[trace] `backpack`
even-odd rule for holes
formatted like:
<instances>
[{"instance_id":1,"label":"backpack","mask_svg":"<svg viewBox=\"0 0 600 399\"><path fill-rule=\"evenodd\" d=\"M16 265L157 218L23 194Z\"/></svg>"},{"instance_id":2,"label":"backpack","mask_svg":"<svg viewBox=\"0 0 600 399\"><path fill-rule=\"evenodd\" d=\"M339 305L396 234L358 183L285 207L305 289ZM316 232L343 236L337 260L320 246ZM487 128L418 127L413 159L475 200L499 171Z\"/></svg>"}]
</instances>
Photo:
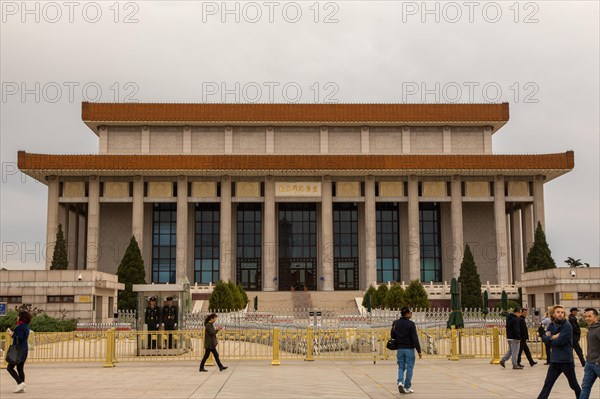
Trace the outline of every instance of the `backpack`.
<instances>
[{"instance_id":1,"label":"backpack","mask_svg":"<svg viewBox=\"0 0 600 399\"><path fill-rule=\"evenodd\" d=\"M540 325L538 329L538 336L539 334L540 338L544 338L542 337L544 336L546 331L543 325Z\"/></svg>"}]
</instances>

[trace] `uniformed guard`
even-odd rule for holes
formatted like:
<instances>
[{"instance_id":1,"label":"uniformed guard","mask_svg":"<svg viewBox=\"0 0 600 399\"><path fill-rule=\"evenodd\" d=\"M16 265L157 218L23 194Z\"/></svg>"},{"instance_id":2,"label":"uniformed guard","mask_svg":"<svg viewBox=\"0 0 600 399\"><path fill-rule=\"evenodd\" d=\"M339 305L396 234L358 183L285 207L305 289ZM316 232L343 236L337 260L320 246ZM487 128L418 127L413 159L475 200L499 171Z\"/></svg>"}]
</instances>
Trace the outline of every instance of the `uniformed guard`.
<instances>
[{"instance_id":1,"label":"uniformed guard","mask_svg":"<svg viewBox=\"0 0 600 399\"><path fill-rule=\"evenodd\" d=\"M172 350L172 341L173 333L171 332L177 328L178 320L178 309L176 305L173 305L173 298L170 296L166 298L167 304L163 308L162 316L163 315L162 321L164 325L164 330L167 331L168 337L168 348Z\"/></svg>"},{"instance_id":2,"label":"uniformed guard","mask_svg":"<svg viewBox=\"0 0 600 399\"><path fill-rule=\"evenodd\" d=\"M145 314L145 323L147 326L148 332L148 344L147 349L157 349L157 341L152 339L152 331L158 331L160 326L161 319L160 314L160 308L156 306L156 297L151 297L149 301L149 305L146 309Z\"/></svg>"}]
</instances>

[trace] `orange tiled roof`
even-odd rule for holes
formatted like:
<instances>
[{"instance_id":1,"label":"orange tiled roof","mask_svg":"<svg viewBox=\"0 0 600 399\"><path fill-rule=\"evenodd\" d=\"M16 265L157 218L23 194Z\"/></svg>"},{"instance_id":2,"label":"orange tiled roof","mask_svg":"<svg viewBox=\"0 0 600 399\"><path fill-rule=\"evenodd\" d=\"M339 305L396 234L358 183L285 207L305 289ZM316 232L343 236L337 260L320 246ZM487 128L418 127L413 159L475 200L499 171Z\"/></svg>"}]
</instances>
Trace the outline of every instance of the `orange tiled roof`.
<instances>
[{"instance_id":1,"label":"orange tiled roof","mask_svg":"<svg viewBox=\"0 0 600 399\"><path fill-rule=\"evenodd\" d=\"M374 171L405 170L522 170L555 170L568 171L574 168L574 154L572 150L564 153L529 155L64 155L36 154L18 151L18 168L24 171L81 170L114 171L142 171L147 170L172 171L229 171L252 170L263 171L292 170L304 171L337 170L370 170Z\"/></svg>"},{"instance_id":2,"label":"orange tiled roof","mask_svg":"<svg viewBox=\"0 0 600 399\"><path fill-rule=\"evenodd\" d=\"M495 104L188 104L166 103L96 103L82 102L82 120L89 123L132 122L263 122L321 122L326 123L363 122L507 122L509 118L509 103Z\"/></svg>"}]
</instances>

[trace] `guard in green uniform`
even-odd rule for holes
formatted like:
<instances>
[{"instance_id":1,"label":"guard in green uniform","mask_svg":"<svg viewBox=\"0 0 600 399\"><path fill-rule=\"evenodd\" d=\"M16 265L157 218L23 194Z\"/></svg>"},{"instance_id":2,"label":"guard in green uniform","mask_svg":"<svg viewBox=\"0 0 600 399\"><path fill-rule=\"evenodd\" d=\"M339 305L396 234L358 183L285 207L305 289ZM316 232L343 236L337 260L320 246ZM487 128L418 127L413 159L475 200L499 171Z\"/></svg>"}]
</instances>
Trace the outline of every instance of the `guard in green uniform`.
<instances>
[{"instance_id":1,"label":"guard in green uniform","mask_svg":"<svg viewBox=\"0 0 600 399\"><path fill-rule=\"evenodd\" d=\"M152 332L159 330L161 319L160 311L160 307L156 306L156 297L151 297L149 301L149 305L146 309L145 314L145 323L147 326L148 332L148 344L147 349L157 349L157 341L152 339Z\"/></svg>"},{"instance_id":2,"label":"guard in green uniform","mask_svg":"<svg viewBox=\"0 0 600 399\"><path fill-rule=\"evenodd\" d=\"M176 305L173 305L173 297L166 297L167 304L163 308L162 317L163 315L162 321L164 325L164 329L168 335L168 348L171 349L172 347L172 343L173 333L171 332L177 328L178 320L178 309Z\"/></svg>"}]
</instances>

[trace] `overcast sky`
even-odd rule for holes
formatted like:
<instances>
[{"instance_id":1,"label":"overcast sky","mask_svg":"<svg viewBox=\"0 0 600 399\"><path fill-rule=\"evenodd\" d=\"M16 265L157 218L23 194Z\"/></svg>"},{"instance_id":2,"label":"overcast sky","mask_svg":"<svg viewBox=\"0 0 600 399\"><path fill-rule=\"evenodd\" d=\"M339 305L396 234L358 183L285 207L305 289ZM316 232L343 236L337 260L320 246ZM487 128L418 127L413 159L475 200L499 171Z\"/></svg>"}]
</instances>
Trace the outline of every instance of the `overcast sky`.
<instances>
[{"instance_id":1,"label":"overcast sky","mask_svg":"<svg viewBox=\"0 0 600 399\"><path fill-rule=\"evenodd\" d=\"M596 266L600 265L599 167L599 10L598 1L458 2L344 1L249 2L147 1L45 2L2 1L1 48L1 148L2 170L1 215L2 266L9 268L44 268L39 249L45 244L47 187L15 171L17 151L58 154L98 153L98 138L81 122L81 101L200 102L427 102L510 102L510 122L493 136L493 151L498 154L530 154L575 151L575 170L545 185L545 206L548 243L559 266L568 255Z\"/></svg>"}]
</instances>

